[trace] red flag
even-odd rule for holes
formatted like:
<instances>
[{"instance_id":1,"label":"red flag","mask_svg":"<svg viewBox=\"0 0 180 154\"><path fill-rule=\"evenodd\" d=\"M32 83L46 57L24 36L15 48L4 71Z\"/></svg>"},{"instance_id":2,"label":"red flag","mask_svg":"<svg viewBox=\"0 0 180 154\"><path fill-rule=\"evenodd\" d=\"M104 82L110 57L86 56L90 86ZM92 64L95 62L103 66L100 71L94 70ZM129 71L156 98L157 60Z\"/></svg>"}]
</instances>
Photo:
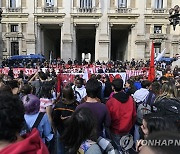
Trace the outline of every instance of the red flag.
<instances>
[{"instance_id":1,"label":"red flag","mask_svg":"<svg viewBox=\"0 0 180 154\"><path fill-rule=\"evenodd\" d=\"M149 72L148 79L149 81L153 81L155 78L155 71L154 58L154 44L152 41L152 47L151 52L150 63Z\"/></svg>"},{"instance_id":2,"label":"red flag","mask_svg":"<svg viewBox=\"0 0 180 154\"><path fill-rule=\"evenodd\" d=\"M57 93L60 93L61 91L61 87L62 81L61 76L61 72L60 72L57 77Z\"/></svg>"}]
</instances>

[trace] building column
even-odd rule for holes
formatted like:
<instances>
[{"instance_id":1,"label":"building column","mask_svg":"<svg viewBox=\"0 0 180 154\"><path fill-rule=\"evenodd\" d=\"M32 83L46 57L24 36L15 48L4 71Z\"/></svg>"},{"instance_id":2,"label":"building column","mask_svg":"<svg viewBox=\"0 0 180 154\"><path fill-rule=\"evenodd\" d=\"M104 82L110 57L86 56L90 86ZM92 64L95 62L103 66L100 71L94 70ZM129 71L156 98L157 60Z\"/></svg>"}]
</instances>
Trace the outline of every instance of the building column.
<instances>
[{"instance_id":1,"label":"building column","mask_svg":"<svg viewBox=\"0 0 180 154\"><path fill-rule=\"evenodd\" d=\"M44 32L43 27L41 27L40 34L41 44L40 48L41 50L41 54L45 55L44 42Z\"/></svg>"},{"instance_id":2,"label":"building column","mask_svg":"<svg viewBox=\"0 0 180 154\"><path fill-rule=\"evenodd\" d=\"M21 56L22 52L22 38L19 38L19 42L18 40L19 44L19 53ZM22 32L22 24L20 23L18 24L19 30L20 35Z\"/></svg>"},{"instance_id":3,"label":"building column","mask_svg":"<svg viewBox=\"0 0 180 154\"><path fill-rule=\"evenodd\" d=\"M35 26L34 13L34 1L28 0L27 1L27 6L32 6L28 8L28 14L29 12L27 27L27 37L26 41L27 47L27 54L35 54L35 31L34 26L35 28L34 24Z\"/></svg>"},{"instance_id":4,"label":"building column","mask_svg":"<svg viewBox=\"0 0 180 154\"><path fill-rule=\"evenodd\" d=\"M98 53L99 49L99 38L100 32L99 34L100 28L99 26L96 26L96 31L95 42L95 61L99 59L97 58L96 57L99 57L99 51Z\"/></svg>"},{"instance_id":5,"label":"building column","mask_svg":"<svg viewBox=\"0 0 180 154\"><path fill-rule=\"evenodd\" d=\"M134 57L136 60L145 59L145 50L146 42L143 40L137 40L136 42L136 46L137 46L136 50L132 52L135 52L135 56Z\"/></svg>"},{"instance_id":6,"label":"building column","mask_svg":"<svg viewBox=\"0 0 180 154\"><path fill-rule=\"evenodd\" d=\"M155 25L151 24L150 29L150 34L154 34L154 26Z\"/></svg>"},{"instance_id":7,"label":"building column","mask_svg":"<svg viewBox=\"0 0 180 154\"><path fill-rule=\"evenodd\" d=\"M7 38L7 44L6 42L7 47L6 45L8 55L11 56L10 46L11 46L10 42L10 38Z\"/></svg>"},{"instance_id":8,"label":"building column","mask_svg":"<svg viewBox=\"0 0 180 154\"><path fill-rule=\"evenodd\" d=\"M128 53L129 57L128 55L128 60L132 60L130 59L135 58L136 44L134 43L136 40L137 36L136 29L136 25L135 25L131 27L131 30L130 35L131 33L130 37L131 35L130 42L131 40L130 44L131 48L129 54Z\"/></svg>"},{"instance_id":9,"label":"building column","mask_svg":"<svg viewBox=\"0 0 180 154\"><path fill-rule=\"evenodd\" d=\"M126 60L130 61L131 59L131 54L132 46L131 48L132 36L132 28L134 28L134 25L132 25L128 35L128 40L127 49L127 53L125 53L126 57L125 55L125 60Z\"/></svg>"},{"instance_id":10,"label":"building column","mask_svg":"<svg viewBox=\"0 0 180 154\"><path fill-rule=\"evenodd\" d=\"M77 55L77 50L76 45L77 47L76 36L76 26L74 23L73 29L72 40L73 38L72 47L72 58L75 59L76 59Z\"/></svg>"},{"instance_id":11,"label":"building column","mask_svg":"<svg viewBox=\"0 0 180 154\"><path fill-rule=\"evenodd\" d=\"M101 19L100 24L98 22L99 26L99 37L98 44L95 45L98 45L98 50L96 47L95 60L108 61L110 59L110 55L109 51L110 47L109 48L110 40L110 32L109 28L108 15L107 16L109 5L110 5L109 1L103 2L104 6L102 10L103 17L102 15ZM96 35L98 35L97 33Z\"/></svg>"},{"instance_id":12,"label":"building column","mask_svg":"<svg viewBox=\"0 0 180 154\"><path fill-rule=\"evenodd\" d=\"M37 23L36 24L36 52L37 54L41 54L42 53L41 46L41 39L42 41L41 36L41 25Z\"/></svg>"},{"instance_id":13,"label":"building column","mask_svg":"<svg viewBox=\"0 0 180 154\"><path fill-rule=\"evenodd\" d=\"M138 20L137 25L137 34L140 35L145 35L145 23L144 25L145 21L145 16L144 18L145 10L145 5L146 7L145 2L147 1L145 1L140 0L135 2L140 3L136 5L140 7L138 8L140 13L140 16L136 19Z\"/></svg>"},{"instance_id":14,"label":"building column","mask_svg":"<svg viewBox=\"0 0 180 154\"><path fill-rule=\"evenodd\" d=\"M73 58L72 49L72 42L73 44L72 34L73 24L71 22L71 17L70 13L71 13L72 0L64 0L63 3L64 9L65 7L64 12L66 15L64 19L64 22L62 26L61 33L61 57L64 61L68 61L69 58Z\"/></svg>"},{"instance_id":15,"label":"building column","mask_svg":"<svg viewBox=\"0 0 180 154\"><path fill-rule=\"evenodd\" d=\"M180 42L176 41L173 41L172 44L172 52L170 52L170 57L172 57L177 54L180 54L178 53L179 49L178 47L179 47L178 43Z\"/></svg>"}]
</instances>

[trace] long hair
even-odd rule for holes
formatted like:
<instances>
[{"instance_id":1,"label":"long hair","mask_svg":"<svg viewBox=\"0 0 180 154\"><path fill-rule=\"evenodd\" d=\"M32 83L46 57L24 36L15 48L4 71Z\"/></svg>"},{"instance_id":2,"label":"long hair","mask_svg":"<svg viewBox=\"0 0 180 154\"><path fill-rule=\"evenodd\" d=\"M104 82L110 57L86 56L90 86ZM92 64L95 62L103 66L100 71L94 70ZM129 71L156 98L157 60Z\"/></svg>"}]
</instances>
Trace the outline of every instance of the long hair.
<instances>
[{"instance_id":1,"label":"long hair","mask_svg":"<svg viewBox=\"0 0 180 154\"><path fill-rule=\"evenodd\" d=\"M52 94L51 91L53 88L54 84L52 82L48 81L45 81L41 83L40 92L40 98L46 98L51 99L52 98Z\"/></svg>"},{"instance_id":2,"label":"long hair","mask_svg":"<svg viewBox=\"0 0 180 154\"><path fill-rule=\"evenodd\" d=\"M77 153L79 148L82 143L88 139L92 139L90 140L96 141L97 138L96 133L96 120L91 111L87 108L81 108L77 110L72 114L72 115L65 123L65 129L61 137L61 140L65 146L66 149L68 154L73 154Z\"/></svg>"},{"instance_id":3,"label":"long hair","mask_svg":"<svg viewBox=\"0 0 180 154\"><path fill-rule=\"evenodd\" d=\"M160 96L156 98L155 102L157 102L164 98L177 98L177 89L175 85L173 83L169 82L168 83L164 83L162 87L161 94Z\"/></svg>"}]
</instances>

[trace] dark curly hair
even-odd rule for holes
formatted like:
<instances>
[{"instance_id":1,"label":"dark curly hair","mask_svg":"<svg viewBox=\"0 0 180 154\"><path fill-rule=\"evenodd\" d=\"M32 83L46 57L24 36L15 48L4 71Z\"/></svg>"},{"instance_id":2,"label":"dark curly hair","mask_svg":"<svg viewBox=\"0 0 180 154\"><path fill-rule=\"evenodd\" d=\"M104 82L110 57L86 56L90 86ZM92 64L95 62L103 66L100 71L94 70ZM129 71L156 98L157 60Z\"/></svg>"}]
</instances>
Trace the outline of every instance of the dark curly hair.
<instances>
[{"instance_id":1,"label":"dark curly hair","mask_svg":"<svg viewBox=\"0 0 180 154\"><path fill-rule=\"evenodd\" d=\"M9 142L13 142L17 140L17 138L16 134L20 132L23 126L24 118L24 108L22 103L18 97L10 94L0 94L0 140L4 140Z\"/></svg>"}]
</instances>

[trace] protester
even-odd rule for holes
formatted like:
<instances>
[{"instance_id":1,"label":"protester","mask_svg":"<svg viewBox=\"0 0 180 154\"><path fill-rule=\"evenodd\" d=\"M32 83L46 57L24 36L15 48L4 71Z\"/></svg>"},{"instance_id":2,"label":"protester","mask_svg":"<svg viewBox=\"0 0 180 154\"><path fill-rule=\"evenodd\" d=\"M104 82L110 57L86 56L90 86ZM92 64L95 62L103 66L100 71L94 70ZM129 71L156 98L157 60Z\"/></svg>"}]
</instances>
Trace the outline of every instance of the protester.
<instances>
[{"instance_id":1,"label":"protester","mask_svg":"<svg viewBox=\"0 0 180 154\"><path fill-rule=\"evenodd\" d=\"M162 131L154 133L153 133L146 139L146 143L149 143L149 144L144 144L146 145L142 146L141 150L139 154L179 154L180 148L178 144L176 143L180 140L180 136L179 133L176 133L168 131ZM158 144L154 142L159 141ZM150 142L152 143L153 142L154 144L150 144ZM171 144L168 142L171 141Z\"/></svg>"},{"instance_id":2,"label":"protester","mask_svg":"<svg viewBox=\"0 0 180 154\"><path fill-rule=\"evenodd\" d=\"M83 84L83 79L79 77L75 80L75 85L72 86L72 88L73 90L77 101L80 103L83 98L87 95L85 87Z\"/></svg>"},{"instance_id":3,"label":"protester","mask_svg":"<svg viewBox=\"0 0 180 154\"><path fill-rule=\"evenodd\" d=\"M160 76L151 83L147 81L148 69L150 62L144 60L120 61L121 60L104 62L97 61L97 63L88 63L84 61L75 61L76 65L72 64L73 60L69 58L69 64L66 64L62 59L58 58L59 59L52 59L50 63L48 60L42 61L23 60L22 62L2 63L11 69L8 77L6 70L10 70L7 68L1 71L6 73L0 76L0 94L16 95L20 98L27 98L23 101L31 102L31 96L41 99L40 111L46 113L43 118L48 116L48 121L50 121L49 128L53 127L53 130L57 139L57 144L54 143L54 148L58 154L64 153L64 149L67 150L66 143L59 140L67 127L65 123L69 121L73 113L80 109L89 108L97 122L97 126L95 129L97 133L97 137L101 136L97 141L94 139L95 145L99 144L103 153L109 149L113 149L111 142L102 137L106 137L114 140L115 142L118 138L119 150L122 144L119 144L119 139L130 133L130 129L135 126L134 140L139 139L137 135L139 135L138 130L142 124L149 127L162 129L161 125L158 125L158 119L146 119L146 114L153 112L158 112L154 114L161 114L163 118L168 119L162 122L165 129L169 121L173 122L172 127L177 127L180 131L179 115L180 111L179 94L179 68L176 66L173 72L169 63L161 62L156 62L156 69ZM33 132L31 120L26 123L30 130L23 132L28 133L28 131ZM34 70L36 73L27 79L26 74L33 72ZM134 126L135 112L137 112L137 119ZM74 122L72 128L76 127L80 129L81 126L77 126ZM29 115L26 113L23 117L33 117L33 115ZM16 67L21 67L22 72L18 75L19 69ZM79 142L76 146L77 151L80 148ZM86 76L87 83L81 78ZM114 84L116 80L120 81L120 84ZM117 75L112 74L108 75L107 73L118 73ZM116 77L123 78L124 82L120 79L116 79ZM81 73L74 77L74 73ZM148 132L147 136L151 135L151 131ZM137 111L133 108L136 104ZM106 72L103 74L99 74L96 73ZM118 72L123 72L127 72L121 74ZM59 73L57 77L56 79L56 73ZM107 103L107 106L103 104L101 103ZM73 138L74 144L76 139ZM113 93L112 89L111 85L113 85ZM122 90L117 90L117 87ZM89 80L87 78L91 76ZM69 135L74 135L70 133Z\"/></svg>"},{"instance_id":4,"label":"protester","mask_svg":"<svg viewBox=\"0 0 180 154\"><path fill-rule=\"evenodd\" d=\"M104 78L104 81L103 81L105 85L104 92L104 100L105 98L104 102L108 100L109 97L112 92L112 88L110 80L107 74Z\"/></svg>"},{"instance_id":5,"label":"protester","mask_svg":"<svg viewBox=\"0 0 180 154\"><path fill-rule=\"evenodd\" d=\"M75 110L77 106L80 103L75 99L74 94L74 93L71 86L69 85L67 85L67 86L63 88L63 96L62 100L59 101L55 106L53 110L52 117L53 117L53 121L60 135L64 130L64 123L71 115Z\"/></svg>"},{"instance_id":6,"label":"protester","mask_svg":"<svg viewBox=\"0 0 180 154\"><path fill-rule=\"evenodd\" d=\"M77 109L67 121L66 124L66 128L61 138L62 141L65 146L65 153L71 154L80 153L82 152L87 154L91 154L95 153L98 154L102 154L100 147L97 144L96 123L96 119L93 115L93 113L89 110L91 109L83 108L79 108L81 109Z\"/></svg>"},{"instance_id":7,"label":"protester","mask_svg":"<svg viewBox=\"0 0 180 154\"><path fill-rule=\"evenodd\" d=\"M161 90L161 94L156 98L155 103L161 100L161 99L168 98L177 98L177 89L175 85L176 84L174 84L170 82L166 82L168 83L164 83Z\"/></svg>"},{"instance_id":8,"label":"protester","mask_svg":"<svg viewBox=\"0 0 180 154\"><path fill-rule=\"evenodd\" d=\"M23 136L19 136L21 135L19 133L22 128L24 123L24 108L22 102L20 101L18 97L7 94L0 94L0 144L0 153L3 154L32 153L47 154L49 153L45 145L39 135L39 132L35 129L33 129L30 133Z\"/></svg>"},{"instance_id":9,"label":"protester","mask_svg":"<svg viewBox=\"0 0 180 154\"><path fill-rule=\"evenodd\" d=\"M29 129L33 128L34 125L36 120L40 114L39 109L40 111L40 102L39 98L31 94L25 95L22 99L24 106L25 110L25 114L24 117L26 121L27 125ZM44 142L52 140L53 136L51 126L49 121L48 118L47 114L44 114L37 127L37 128L39 131L40 135Z\"/></svg>"},{"instance_id":10,"label":"protester","mask_svg":"<svg viewBox=\"0 0 180 154\"><path fill-rule=\"evenodd\" d=\"M136 104L137 111L138 113L142 113L140 112L139 112L138 107L142 104L147 102L145 101L150 99L148 99L149 97L147 96L150 96L149 88L151 84L151 82L147 80L143 80L145 81L142 81L141 86L142 84L142 88L141 88L134 93L133 97ZM142 123L142 119L141 119L143 115L144 114L137 114L137 120L135 125L134 136L134 141L136 142L140 137L139 132L139 128ZM152 111L147 110L148 111L147 113ZM141 111L141 109L139 110ZM152 98L152 95L151 96Z\"/></svg>"},{"instance_id":11,"label":"protester","mask_svg":"<svg viewBox=\"0 0 180 154\"><path fill-rule=\"evenodd\" d=\"M135 123L136 119L136 110L134 102L132 97L127 94L123 91L123 80L121 79L116 79L112 81L112 86L115 92L111 98L107 101L106 105L110 113L111 118L111 122L110 129L112 138L115 143L117 147L119 152L122 152L122 148L120 145L120 140L123 136L128 134Z\"/></svg>"},{"instance_id":12,"label":"protester","mask_svg":"<svg viewBox=\"0 0 180 154\"><path fill-rule=\"evenodd\" d=\"M129 79L126 81L125 87L125 91L128 95L133 96L134 92L135 94L136 89L135 89L133 80Z\"/></svg>"},{"instance_id":13,"label":"protester","mask_svg":"<svg viewBox=\"0 0 180 154\"><path fill-rule=\"evenodd\" d=\"M98 99L98 92L100 88L99 83L96 79L89 79L86 84L86 86L87 98L85 103L81 104L77 107L77 109L84 108L89 108L91 110L97 121L97 130L98 136L102 136L103 138L104 134L103 131L104 127L107 128L109 128L110 124L110 116L106 106L103 104L97 101ZM99 112L100 111L102 112Z\"/></svg>"}]
</instances>

